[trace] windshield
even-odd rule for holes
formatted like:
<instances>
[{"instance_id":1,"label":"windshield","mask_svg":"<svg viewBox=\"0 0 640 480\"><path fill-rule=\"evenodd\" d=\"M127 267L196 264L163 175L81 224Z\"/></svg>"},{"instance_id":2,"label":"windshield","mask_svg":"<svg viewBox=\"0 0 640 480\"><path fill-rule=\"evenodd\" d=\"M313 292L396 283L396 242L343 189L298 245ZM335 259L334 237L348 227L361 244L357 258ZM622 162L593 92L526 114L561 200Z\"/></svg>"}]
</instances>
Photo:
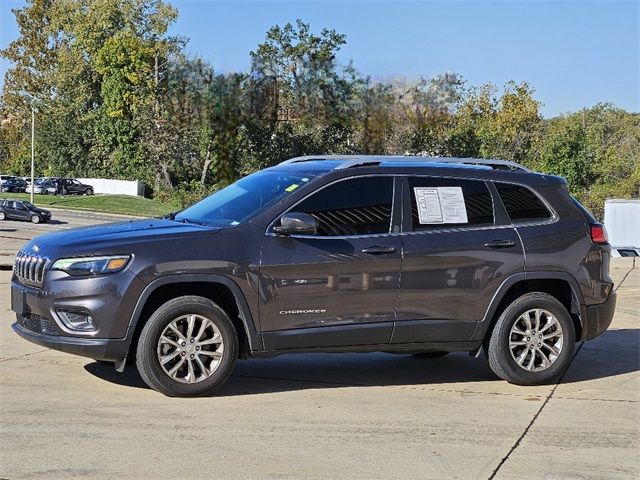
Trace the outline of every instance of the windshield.
<instances>
[{"instance_id":1,"label":"windshield","mask_svg":"<svg viewBox=\"0 0 640 480\"><path fill-rule=\"evenodd\" d=\"M180 221L228 226L233 226L248 220L276 203L302 186L314 177L307 172L296 173L273 170L263 170L243 178L182 211L175 216L175 220Z\"/></svg>"}]
</instances>

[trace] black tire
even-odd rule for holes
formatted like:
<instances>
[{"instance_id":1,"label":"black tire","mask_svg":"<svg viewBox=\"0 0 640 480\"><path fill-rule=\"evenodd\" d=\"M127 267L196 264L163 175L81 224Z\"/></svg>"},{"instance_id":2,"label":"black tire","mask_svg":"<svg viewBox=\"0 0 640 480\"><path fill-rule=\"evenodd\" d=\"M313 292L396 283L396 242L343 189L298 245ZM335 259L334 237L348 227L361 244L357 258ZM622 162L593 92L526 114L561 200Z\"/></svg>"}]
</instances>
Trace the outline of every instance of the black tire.
<instances>
[{"instance_id":1,"label":"black tire","mask_svg":"<svg viewBox=\"0 0 640 480\"><path fill-rule=\"evenodd\" d=\"M519 385L539 385L553 382L560 378L570 364L575 346L575 329L570 315L562 304L553 296L540 292L533 292L521 296L514 301L502 312L495 325L485 350L487 355L490 368L497 376L511 383ZM536 371L531 371L518 364L511 354L509 344L512 328L520 316L526 312L535 309L543 309L552 314L557 320L562 330L562 349L551 365L542 370Z\"/></svg>"},{"instance_id":2,"label":"black tire","mask_svg":"<svg viewBox=\"0 0 640 480\"><path fill-rule=\"evenodd\" d=\"M168 396L192 397L210 394L225 383L231 374L238 356L239 345L238 336L232 322L224 310L207 298L196 296L182 296L166 302L153 313L145 325L140 335L137 347L136 364L142 378L149 387ZM163 331L169 324L181 315L195 314L210 320L218 329L222 338L224 348L220 362L217 367L209 377L195 383L182 383L172 378L163 370L157 355L158 342Z\"/></svg>"},{"instance_id":3,"label":"black tire","mask_svg":"<svg viewBox=\"0 0 640 480\"><path fill-rule=\"evenodd\" d=\"M443 351L426 351L422 352L414 353L413 356L417 358L439 358L447 355L451 352Z\"/></svg>"},{"instance_id":4,"label":"black tire","mask_svg":"<svg viewBox=\"0 0 640 480\"><path fill-rule=\"evenodd\" d=\"M68 195L69 191L68 193L68 190L65 188L62 189L62 194L63 196Z\"/></svg>"},{"instance_id":5,"label":"black tire","mask_svg":"<svg viewBox=\"0 0 640 480\"><path fill-rule=\"evenodd\" d=\"M85 193L85 195L89 196L93 195L94 192L93 191L91 188L87 188L84 193Z\"/></svg>"},{"instance_id":6,"label":"black tire","mask_svg":"<svg viewBox=\"0 0 640 480\"><path fill-rule=\"evenodd\" d=\"M31 222L35 224L39 224L41 221L40 215L34 214L30 217Z\"/></svg>"},{"instance_id":7,"label":"black tire","mask_svg":"<svg viewBox=\"0 0 640 480\"><path fill-rule=\"evenodd\" d=\"M0 221L2 221L6 219L6 215L5 212L0 212Z\"/></svg>"}]
</instances>

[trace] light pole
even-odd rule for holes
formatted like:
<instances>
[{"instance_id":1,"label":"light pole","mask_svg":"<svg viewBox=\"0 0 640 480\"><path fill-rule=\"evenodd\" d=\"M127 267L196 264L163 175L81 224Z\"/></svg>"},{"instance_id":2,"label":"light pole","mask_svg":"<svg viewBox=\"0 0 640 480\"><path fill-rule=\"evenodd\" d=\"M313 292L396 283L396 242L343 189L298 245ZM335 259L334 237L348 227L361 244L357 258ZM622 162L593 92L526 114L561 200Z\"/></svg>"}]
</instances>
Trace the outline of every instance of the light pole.
<instances>
[{"instance_id":1,"label":"light pole","mask_svg":"<svg viewBox=\"0 0 640 480\"><path fill-rule=\"evenodd\" d=\"M34 176L35 154L35 108L32 104L31 111L32 115L31 130L31 178L30 201L33 205L34 201Z\"/></svg>"}]
</instances>

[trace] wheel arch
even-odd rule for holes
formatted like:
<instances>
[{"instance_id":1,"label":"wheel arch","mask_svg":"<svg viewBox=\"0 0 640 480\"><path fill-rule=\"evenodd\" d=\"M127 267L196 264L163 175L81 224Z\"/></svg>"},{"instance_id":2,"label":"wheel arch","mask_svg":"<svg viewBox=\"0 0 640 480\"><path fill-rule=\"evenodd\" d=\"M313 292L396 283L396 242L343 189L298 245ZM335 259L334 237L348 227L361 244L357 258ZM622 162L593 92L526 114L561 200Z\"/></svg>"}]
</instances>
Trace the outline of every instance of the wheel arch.
<instances>
[{"instance_id":1,"label":"wheel arch","mask_svg":"<svg viewBox=\"0 0 640 480\"><path fill-rule=\"evenodd\" d=\"M237 330L239 338L240 355L245 356L250 355L252 351L263 350L262 340L256 328L252 315L245 298L237 284L226 276L214 274L185 274L162 277L151 282L144 290L137 302L130 320L128 329L131 333L129 350L130 354L134 351L141 331L149 317L159 306L173 298L185 295L198 295L209 299L216 303L228 314Z\"/></svg>"},{"instance_id":2,"label":"wheel arch","mask_svg":"<svg viewBox=\"0 0 640 480\"><path fill-rule=\"evenodd\" d=\"M471 340L484 341L489 337L500 314L514 299L526 293L536 291L549 294L561 302L565 307L572 318L576 335L576 340L582 339L584 332L583 320L584 316L584 303L582 294L577 282L573 276L566 272L560 271L542 271L515 274L509 277L500 285L484 315L483 320L479 322Z\"/></svg>"}]
</instances>

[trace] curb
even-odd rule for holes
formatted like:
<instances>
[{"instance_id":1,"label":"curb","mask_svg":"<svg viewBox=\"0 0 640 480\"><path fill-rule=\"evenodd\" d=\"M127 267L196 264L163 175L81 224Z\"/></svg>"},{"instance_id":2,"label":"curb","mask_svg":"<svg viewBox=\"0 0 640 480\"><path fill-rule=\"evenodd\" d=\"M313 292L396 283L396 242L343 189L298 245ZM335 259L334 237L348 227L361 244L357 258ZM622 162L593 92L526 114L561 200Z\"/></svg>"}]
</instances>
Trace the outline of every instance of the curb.
<instances>
[{"instance_id":1,"label":"curb","mask_svg":"<svg viewBox=\"0 0 640 480\"><path fill-rule=\"evenodd\" d=\"M104 212L87 209L71 209L67 208L53 207L46 205L41 206L35 205L41 208L48 210L60 212L86 213L97 215L102 215L109 216L126 219L133 219L148 218L144 217L124 214Z\"/></svg>"}]
</instances>

